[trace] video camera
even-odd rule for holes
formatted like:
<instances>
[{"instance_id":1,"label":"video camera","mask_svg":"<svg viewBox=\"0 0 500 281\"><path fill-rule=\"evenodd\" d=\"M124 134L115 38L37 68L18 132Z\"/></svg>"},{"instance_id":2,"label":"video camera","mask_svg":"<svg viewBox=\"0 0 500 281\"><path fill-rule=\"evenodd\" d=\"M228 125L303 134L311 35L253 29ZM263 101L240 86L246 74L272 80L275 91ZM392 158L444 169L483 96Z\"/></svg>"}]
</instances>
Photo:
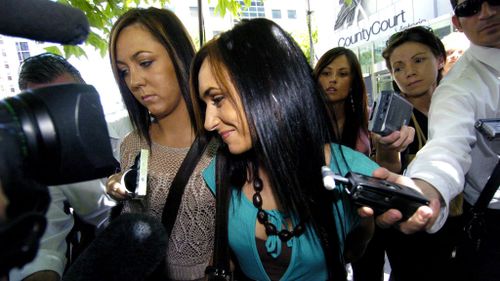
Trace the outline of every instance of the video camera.
<instances>
[{"instance_id":1,"label":"video camera","mask_svg":"<svg viewBox=\"0 0 500 281\"><path fill-rule=\"evenodd\" d=\"M23 260L12 260L15 249L22 244L25 249L37 248L38 238L43 234L45 223L44 214L50 202L46 186L71 183L105 177L113 173L117 163L113 156L104 115L98 94L92 85L66 84L27 91L0 101L0 157L2 161L0 172L0 182L10 202L7 209L7 224L0 227L0 270L27 262L33 258L36 251L29 253L21 249L17 256L23 256ZM12 243L11 238L25 241L20 244ZM26 233L31 223L31 234ZM25 218L19 222L17 218Z\"/></svg>"},{"instance_id":2,"label":"video camera","mask_svg":"<svg viewBox=\"0 0 500 281\"><path fill-rule=\"evenodd\" d=\"M46 223L45 216L50 200L47 185L65 184L99 178L112 174L115 170L117 162L113 157L104 115L98 94L92 86L67 84L27 91L0 101L0 185L9 202L6 211L6 218L0 218L0 279L12 268L21 266L33 259L38 249L39 240L44 232ZM2 0L2 7L0 11L0 34L64 44L79 44L87 38L89 31L89 23L83 12L74 8L48 0Z\"/></svg>"}]
</instances>

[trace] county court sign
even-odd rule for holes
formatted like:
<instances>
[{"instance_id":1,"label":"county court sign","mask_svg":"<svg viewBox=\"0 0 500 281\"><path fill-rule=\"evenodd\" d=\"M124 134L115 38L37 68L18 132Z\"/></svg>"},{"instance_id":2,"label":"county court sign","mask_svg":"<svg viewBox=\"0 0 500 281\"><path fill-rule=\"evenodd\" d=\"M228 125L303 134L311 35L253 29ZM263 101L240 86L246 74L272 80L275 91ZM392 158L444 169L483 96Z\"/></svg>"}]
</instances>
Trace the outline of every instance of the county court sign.
<instances>
[{"instance_id":1,"label":"county court sign","mask_svg":"<svg viewBox=\"0 0 500 281\"><path fill-rule=\"evenodd\" d=\"M402 0L398 1L382 0L353 0L349 6L342 1L334 1L329 8L330 12L316 10L318 26L318 35L322 42L326 37L330 47L341 46L350 48L359 46L378 39L385 39L394 33L414 25L426 25L428 21L451 12L449 1L437 0Z\"/></svg>"}]
</instances>

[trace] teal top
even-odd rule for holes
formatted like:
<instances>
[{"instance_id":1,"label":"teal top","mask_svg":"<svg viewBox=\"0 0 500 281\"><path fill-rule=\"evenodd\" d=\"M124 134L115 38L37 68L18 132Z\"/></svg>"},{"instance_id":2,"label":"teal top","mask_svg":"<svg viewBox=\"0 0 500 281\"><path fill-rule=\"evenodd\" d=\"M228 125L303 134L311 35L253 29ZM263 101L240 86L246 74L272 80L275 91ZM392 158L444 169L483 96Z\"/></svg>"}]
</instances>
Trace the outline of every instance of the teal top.
<instances>
[{"instance_id":1,"label":"teal top","mask_svg":"<svg viewBox=\"0 0 500 281\"><path fill-rule=\"evenodd\" d=\"M245 275L254 280L270 280L261 262L256 243L255 228L257 217L257 210L249 199L237 188L233 187L228 215L228 232L229 245L236 256L239 264ZM287 246L292 250L290 262L286 271L280 280L326 280L328 274L321 244L311 225L306 227L306 232L298 237L294 237L287 242ZM344 175L350 170L370 176L374 170L379 166L363 154L344 146L332 143L331 150L330 168L336 173ZM349 200L342 186L336 186L340 192L339 200L333 203L334 216L341 249L343 250L345 237L359 221L356 208ZM275 257L279 256L282 246L282 241L274 235L267 238L266 245L268 253ZM202 174L211 191L215 193L215 159L210 164ZM284 214L277 210L266 210L270 221L280 230L285 220ZM299 223L292 218L294 225ZM346 161L342 158L341 149ZM345 163L349 164L348 168Z\"/></svg>"}]
</instances>

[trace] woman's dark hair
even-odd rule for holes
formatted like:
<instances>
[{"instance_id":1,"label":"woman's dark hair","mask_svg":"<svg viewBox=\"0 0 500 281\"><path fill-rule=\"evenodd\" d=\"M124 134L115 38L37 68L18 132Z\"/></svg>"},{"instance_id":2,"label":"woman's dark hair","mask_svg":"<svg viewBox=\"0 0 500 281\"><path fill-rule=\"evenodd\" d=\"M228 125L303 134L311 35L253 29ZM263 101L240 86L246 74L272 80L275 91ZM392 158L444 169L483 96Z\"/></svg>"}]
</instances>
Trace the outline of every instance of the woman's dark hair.
<instances>
[{"instance_id":1,"label":"woman's dark hair","mask_svg":"<svg viewBox=\"0 0 500 281\"><path fill-rule=\"evenodd\" d=\"M194 116L191 98L189 92L189 70L190 64L195 52L192 42L184 26L174 13L165 9L150 8L146 9L135 8L128 11L119 18L115 23L111 31L110 36L109 50L111 66L125 104L134 127L140 131L141 136L145 138L150 145L151 141L149 134L149 128L151 121L148 109L139 103L132 94L121 76L116 64L116 46L118 37L123 29L133 24L139 24L145 28L157 41L163 45L171 59L174 66L177 79L182 96L186 103L193 128L194 126Z\"/></svg>"},{"instance_id":2,"label":"woman's dark hair","mask_svg":"<svg viewBox=\"0 0 500 281\"><path fill-rule=\"evenodd\" d=\"M392 69L390 61L390 57L394 50L401 45L408 42L414 42L419 43L425 45L429 48L436 58L442 57L444 62L446 59L446 51L444 46L439 37L436 36L430 28L422 26L415 26L396 33L391 36L386 43L386 48L383 50L382 55L385 60L387 68L392 72ZM438 71L437 83L438 85L443 76L443 70L444 64ZM396 91L400 91L394 80L393 82L393 86Z\"/></svg>"},{"instance_id":3,"label":"woman's dark hair","mask_svg":"<svg viewBox=\"0 0 500 281\"><path fill-rule=\"evenodd\" d=\"M282 29L272 21L262 18L242 22L207 44L198 52L193 61L191 72L191 88L198 129L200 133L203 125L203 109L199 106L204 102L196 100L200 97L198 76L203 62L209 59L214 74L221 88L228 89L228 79L233 84L241 101L252 139L252 150L242 155L227 155L235 173L239 175L239 181L236 186L241 186L247 178L247 167L253 167L257 163L266 170L280 204L287 213L295 215L302 221L311 222L321 240L330 273L340 274L341 266L339 244L333 214L331 196L326 192L322 182L321 167L325 164L324 147L329 141L333 132L323 97L312 75L312 70L297 43ZM238 166L235 162L240 160L245 164ZM234 103L235 97L227 97Z\"/></svg>"},{"instance_id":4,"label":"woman's dark hair","mask_svg":"<svg viewBox=\"0 0 500 281\"><path fill-rule=\"evenodd\" d=\"M349 96L344 104L345 119L347 123L344 125L342 134L340 138L341 143L353 149L356 149L356 143L360 133L360 130L368 131L368 121L367 98L366 89L360 64L354 52L349 49L342 47L336 47L326 52L318 61L314 69L313 74L316 81L318 81L321 73L332 61L341 56L345 55L349 63L352 80L350 87L350 91L349 95L352 96L352 103L350 100ZM334 116L333 105L329 102L327 102L331 115Z\"/></svg>"}]
</instances>

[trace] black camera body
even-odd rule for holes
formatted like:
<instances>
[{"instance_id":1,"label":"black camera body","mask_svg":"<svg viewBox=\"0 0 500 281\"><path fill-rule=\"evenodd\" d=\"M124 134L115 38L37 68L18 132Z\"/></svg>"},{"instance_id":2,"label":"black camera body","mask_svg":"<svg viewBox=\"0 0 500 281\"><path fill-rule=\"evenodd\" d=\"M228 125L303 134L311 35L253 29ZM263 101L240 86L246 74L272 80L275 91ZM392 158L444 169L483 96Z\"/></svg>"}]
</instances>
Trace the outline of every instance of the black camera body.
<instances>
[{"instance_id":1,"label":"black camera body","mask_svg":"<svg viewBox=\"0 0 500 281\"><path fill-rule=\"evenodd\" d=\"M358 205L371 207L377 213L382 213L390 209L398 209L402 214L404 220L409 218L420 206L429 205L428 199L418 192L411 188L406 186L400 185L390 182L372 177L352 172L349 172L346 176L349 182L348 192L352 200Z\"/></svg>"},{"instance_id":2,"label":"black camera body","mask_svg":"<svg viewBox=\"0 0 500 281\"><path fill-rule=\"evenodd\" d=\"M489 140L498 140L500 137L500 118L489 118L487 119L479 119L475 124L475 128L485 136Z\"/></svg>"},{"instance_id":3,"label":"black camera body","mask_svg":"<svg viewBox=\"0 0 500 281\"><path fill-rule=\"evenodd\" d=\"M382 91L374 103L372 111L369 119L368 128L369 131L376 133L382 136L388 135L394 131L399 130L404 125L408 125L412 114L413 106L403 97L397 93L392 91Z\"/></svg>"},{"instance_id":4,"label":"black camera body","mask_svg":"<svg viewBox=\"0 0 500 281\"><path fill-rule=\"evenodd\" d=\"M78 182L105 177L115 172L118 163L113 156L107 127L99 96L93 86L80 84L65 84L26 91L0 101L0 183L9 201L6 212L7 222L0 222L0 276L11 268L22 265L35 257L38 241L43 233L45 222L44 215L50 202L47 186Z\"/></svg>"},{"instance_id":5,"label":"black camera body","mask_svg":"<svg viewBox=\"0 0 500 281\"><path fill-rule=\"evenodd\" d=\"M50 185L66 184L99 178L109 175L115 171L117 163L113 156L105 119L98 93L93 86L81 84L65 84L27 91L0 101L0 112L8 114L1 114L0 124L4 125L0 130L0 139L7 134L15 136L22 155L12 154L19 150L14 148L4 151L9 159L23 158L26 170L32 178L43 184Z\"/></svg>"}]
</instances>

